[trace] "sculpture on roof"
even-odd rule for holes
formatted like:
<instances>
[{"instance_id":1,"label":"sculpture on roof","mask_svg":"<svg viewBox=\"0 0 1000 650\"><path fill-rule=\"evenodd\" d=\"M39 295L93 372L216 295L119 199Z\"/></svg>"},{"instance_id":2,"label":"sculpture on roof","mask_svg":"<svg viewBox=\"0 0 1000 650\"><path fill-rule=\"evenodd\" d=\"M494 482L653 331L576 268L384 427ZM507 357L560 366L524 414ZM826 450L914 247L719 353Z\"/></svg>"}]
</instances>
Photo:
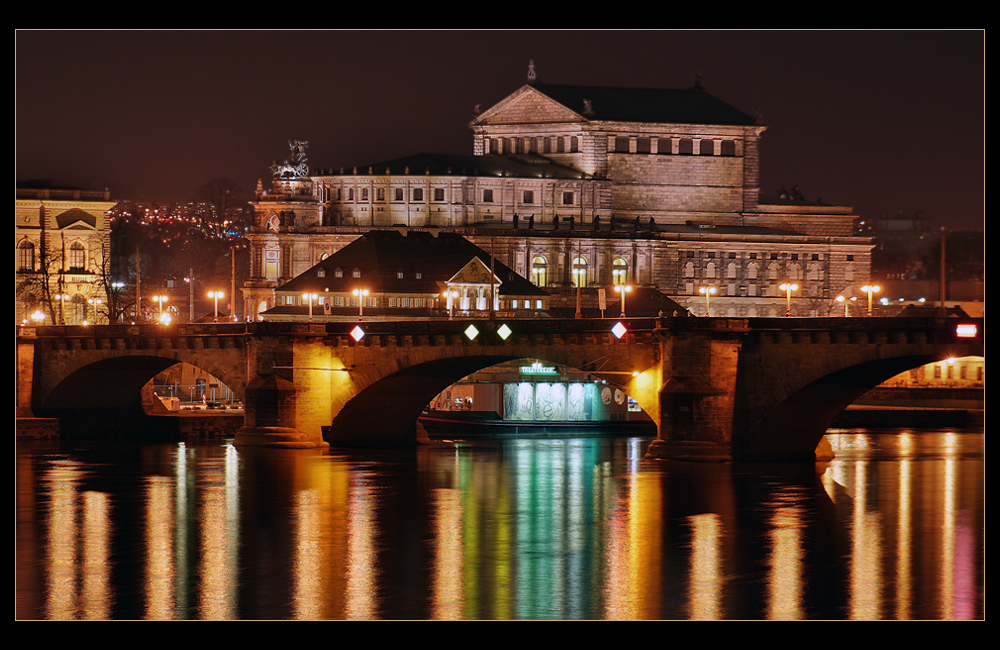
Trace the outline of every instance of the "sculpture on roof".
<instances>
[{"instance_id":1,"label":"sculpture on roof","mask_svg":"<svg viewBox=\"0 0 1000 650\"><path fill-rule=\"evenodd\" d=\"M308 145L307 141L289 141L289 145L291 152L290 157L281 163L274 163L271 167L272 174L276 178L286 179L303 178L308 175L308 166L305 151Z\"/></svg>"},{"instance_id":2,"label":"sculpture on roof","mask_svg":"<svg viewBox=\"0 0 1000 650\"><path fill-rule=\"evenodd\" d=\"M527 79L528 83L534 83L537 77L535 68L533 60L529 60L529 64L528 73Z\"/></svg>"}]
</instances>

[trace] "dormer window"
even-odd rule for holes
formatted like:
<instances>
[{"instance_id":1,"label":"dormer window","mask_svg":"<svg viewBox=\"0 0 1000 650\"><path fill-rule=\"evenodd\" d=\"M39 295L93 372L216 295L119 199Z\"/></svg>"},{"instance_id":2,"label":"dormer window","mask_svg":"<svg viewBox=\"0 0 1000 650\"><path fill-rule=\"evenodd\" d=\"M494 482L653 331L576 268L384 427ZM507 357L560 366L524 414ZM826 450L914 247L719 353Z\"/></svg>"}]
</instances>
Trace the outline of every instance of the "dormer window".
<instances>
[{"instance_id":1,"label":"dormer window","mask_svg":"<svg viewBox=\"0 0 1000 650\"><path fill-rule=\"evenodd\" d=\"M339 268L336 268L334 272L334 276L337 278L342 278L343 276L343 270Z\"/></svg>"}]
</instances>

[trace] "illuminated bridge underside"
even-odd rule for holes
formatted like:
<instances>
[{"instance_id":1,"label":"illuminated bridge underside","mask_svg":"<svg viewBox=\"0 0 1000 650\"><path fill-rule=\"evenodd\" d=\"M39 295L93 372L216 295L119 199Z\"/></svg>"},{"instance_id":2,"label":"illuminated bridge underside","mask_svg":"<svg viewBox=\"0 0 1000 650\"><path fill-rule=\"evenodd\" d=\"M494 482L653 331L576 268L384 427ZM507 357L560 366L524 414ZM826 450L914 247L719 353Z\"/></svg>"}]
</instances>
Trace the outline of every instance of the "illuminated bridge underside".
<instances>
[{"instance_id":1,"label":"illuminated bridge underside","mask_svg":"<svg viewBox=\"0 0 1000 650\"><path fill-rule=\"evenodd\" d=\"M354 323L301 324L266 323L209 329L137 332L125 341L76 332L79 340L67 344L66 333L42 328L19 336L19 408L25 411L20 382L25 368L31 369L30 404L39 415L94 407L136 410L140 385L169 364L184 360L210 372L245 397L246 417L235 443L246 446L315 447L331 444L372 446L416 442L416 416L442 389L480 369L514 359L535 359L582 370L622 387L658 425L659 435L648 451L651 457L712 460L810 458L834 417L868 389L905 370L953 356L983 356L983 320L973 338L956 337L956 319L749 319L666 318L628 320L629 332L620 339L609 332L614 320L511 321L512 334L504 340L484 321L476 321L482 333L472 341L461 332L469 323L447 322L364 323L365 335L359 344L348 334Z\"/></svg>"}]
</instances>

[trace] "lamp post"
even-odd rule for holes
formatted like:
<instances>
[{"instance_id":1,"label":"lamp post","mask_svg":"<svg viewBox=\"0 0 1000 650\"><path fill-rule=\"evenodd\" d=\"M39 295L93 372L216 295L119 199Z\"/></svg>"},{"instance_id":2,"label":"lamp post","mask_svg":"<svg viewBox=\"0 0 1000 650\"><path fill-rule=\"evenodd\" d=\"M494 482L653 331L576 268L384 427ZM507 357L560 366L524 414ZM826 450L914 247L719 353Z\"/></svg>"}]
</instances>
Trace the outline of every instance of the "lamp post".
<instances>
[{"instance_id":1,"label":"lamp post","mask_svg":"<svg viewBox=\"0 0 1000 650\"><path fill-rule=\"evenodd\" d=\"M221 291L211 291L207 293L209 298L214 298L215 311L214 318L214 322L217 323L218 321L218 305L219 299L224 298L224 293Z\"/></svg>"},{"instance_id":2,"label":"lamp post","mask_svg":"<svg viewBox=\"0 0 1000 650\"><path fill-rule=\"evenodd\" d=\"M65 300L71 296L64 294L58 294L54 297L60 301L59 318L60 324L65 324L64 312L65 306Z\"/></svg>"},{"instance_id":3,"label":"lamp post","mask_svg":"<svg viewBox=\"0 0 1000 650\"><path fill-rule=\"evenodd\" d=\"M162 306L164 301L168 301L169 297L161 295L156 295L152 297L153 301L157 302L159 307L158 312L158 316L160 320L162 320L163 310Z\"/></svg>"},{"instance_id":4,"label":"lamp post","mask_svg":"<svg viewBox=\"0 0 1000 650\"><path fill-rule=\"evenodd\" d=\"M632 285L615 285L615 291L621 294L621 313L620 318L626 318L626 294L632 290Z\"/></svg>"},{"instance_id":5,"label":"lamp post","mask_svg":"<svg viewBox=\"0 0 1000 650\"><path fill-rule=\"evenodd\" d=\"M785 316L787 317L791 316L790 304L791 292L799 289L799 285L795 283L787 283L787 282L780 285L780 289L786 292L786 311Z\"/></svg>"},{"instance_id":6,"label":"lamp post","mask_svg":"<svg viewBox=\"0 0 1000 650\"><path fill-rule=\"evenodd\" d=\"M706 301L706 317L710 316L710 296L715 294L719 290L714 286L703 286L699 288L699 292L705 295Z\"/></svg>"},{"instance_id":7,"label":"lamp post","mask_svg":"<svg viewBox=\"0 0 1000 650\"><path fill-rule=\"evenodd\" d=\"M94 324L97 325L98 311L98 305L103 304L103 300L99 298L91 298L86 301L94 306Z\"/></svg>"},{"instance_id":8,"label":"lamp post","mask_svg":"<svg viewBox=\"0 0 1000 650\"><path fill-rule=\"evenodd\" d=\"M313 300L318 299L318 294L314 293L305 293L302 297L303 299L308 301L308 308L309 320L311 323L313 316L313 308L312 310Z\"/></svg>"},{"instance_id":9,"label":"lamp post","mask_svg":"<svg viewBox=\"0 0 1000 650\"><path fill-rule=\"evenodd\" d=\"M868 293L868 308L867 315L872 317L872 306L873 294L879 292L881 288L877 285L866 285L861 287L861 291Z\"/></svg>"},{"instance_id":10,"label":"lamp post","mask_svg":"<svg viewBox=\"0 0 1000 650\"><path fill-rule=\"evenodd\" d=\"M370 294L369 289L356 289L351 293L358 297L359 307L359 322L363 320L363 312L364 298Z\"/></svg>"}]
</instances>

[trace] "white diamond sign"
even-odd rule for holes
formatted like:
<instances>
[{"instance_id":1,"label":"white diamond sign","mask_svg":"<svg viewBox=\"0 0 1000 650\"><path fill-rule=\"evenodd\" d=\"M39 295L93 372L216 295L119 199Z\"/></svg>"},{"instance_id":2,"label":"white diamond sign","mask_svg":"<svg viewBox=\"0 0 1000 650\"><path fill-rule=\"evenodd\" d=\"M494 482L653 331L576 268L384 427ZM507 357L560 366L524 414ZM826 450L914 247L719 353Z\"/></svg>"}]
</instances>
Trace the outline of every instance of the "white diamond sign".
<instances>
[{"instance_id":1,"label":"white diamond sign","mask_svg":"<svg viewBox=\"0 0 1000 650\"><path fill-rule=\"evenodd\" d=\"M512 331L506 324L502 324L500 328L497 330L502 340L506 340L512 333Z\"/></svg>"},{"instance_id":2,"label":"white diamond sign","mask_svg":"<svg viewBox=\"0 0 1000 650\"><path fill-rule=\"evenodd\" d=\"M473 325L475 324L470 324L468 328L464 332L469 339L471 340L475 339L479 332L479 330Z\"/></svg>"},{"instance_id":3,"label":"white diamond sign","mask_svg":"<svg viewBox=\"0 0 1000 650\"><path fill-rule=\"evenodd\" d=\"M357 342L361 340L365 336L365 331L359 326L355 326L350 333L351 337Z\"/></svg>"},{"instance_id":4,"label":"white diamond sign","mask_svg":"<svg viewBox=\"0 0 1000 650\"><path fill-rule=\"evenodd\" d=\"M627 331L626 327L620 322L617 322L615 326L612 328L612 332L614 333L616 337L620 339Z\"/></svg>"}]
</instances>

